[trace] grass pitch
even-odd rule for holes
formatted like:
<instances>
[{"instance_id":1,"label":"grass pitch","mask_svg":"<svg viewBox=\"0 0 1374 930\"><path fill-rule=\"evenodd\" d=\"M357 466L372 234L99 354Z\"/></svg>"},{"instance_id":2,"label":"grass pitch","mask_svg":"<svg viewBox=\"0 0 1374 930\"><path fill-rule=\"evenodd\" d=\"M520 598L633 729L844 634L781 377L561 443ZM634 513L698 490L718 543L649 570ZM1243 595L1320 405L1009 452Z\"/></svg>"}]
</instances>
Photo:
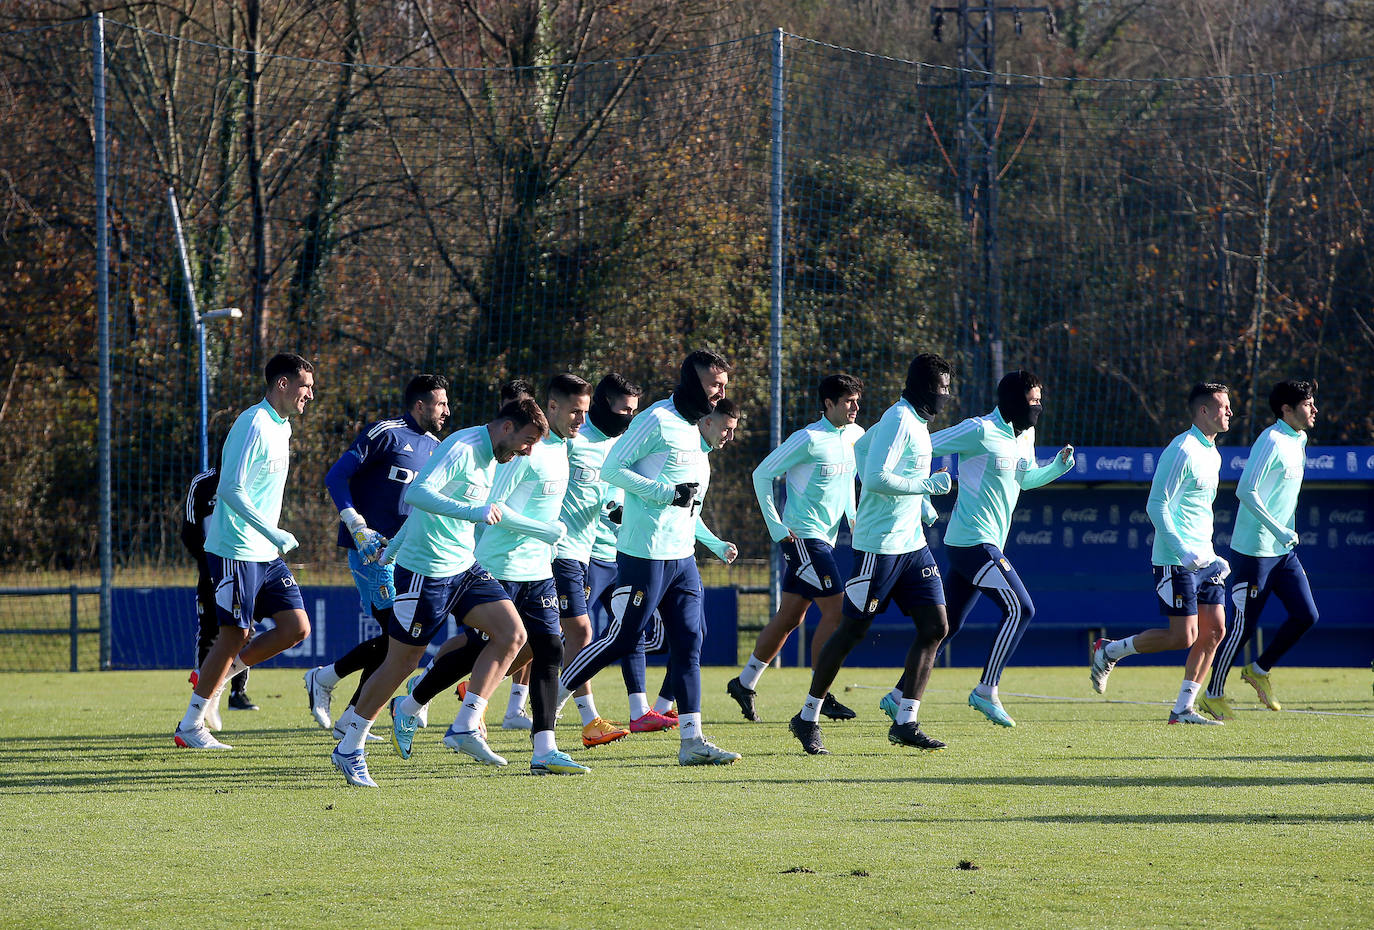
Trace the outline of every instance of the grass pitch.
<instances>
[{"instance_id":1,"label":"grass pitch","mask_svg":"<svg viewBox=\"0 0 1374 930\"><path fill-rule=\"evenodd\" d=\"M1367 927L1374 909L1374 706L1368 669L1279 669L1273 679L1286 708L1325 713L1263 712L1244 683L1232 680L1240 719L1227 727L1168 727L1164 721L1180 672L1125 663L1112 675L1110 699L1161 704L1106 703L1090 694L1085 669L1010 669L1002 697L1019 726L1002 731L963 705L977 670L937 670L921 714L925 729L951 744L944 753L920 754L890 746L876 700L895 672L845 669L835 690L861 719L823 725L831 756L805 757L785 727L806 689L804 672L769 670L759 686L760 725L743 722L723 687L733 668L704 673L707 737L745 755L735 766L703 769L676 766L676 734L640 734L608 746L582 751L573 708L559 729L560 744L594 769L589 777L529 777L527 736L493 730L492 746L513 764L499 771L451 754L438 742L457 700L441 698L408 763L376 743L369 756L380 791L349 790L327 761L332 742L306 715L299 671L254 671L250 689L262 712L225 712L228 754L176 750L169 736L186 703L183 673L0 674L0 926L543 927ZM617 675L596 681L602 714L623 717L625 705ZM499 719L503 687L489 716Z\"/></svg>"}]
</instances>

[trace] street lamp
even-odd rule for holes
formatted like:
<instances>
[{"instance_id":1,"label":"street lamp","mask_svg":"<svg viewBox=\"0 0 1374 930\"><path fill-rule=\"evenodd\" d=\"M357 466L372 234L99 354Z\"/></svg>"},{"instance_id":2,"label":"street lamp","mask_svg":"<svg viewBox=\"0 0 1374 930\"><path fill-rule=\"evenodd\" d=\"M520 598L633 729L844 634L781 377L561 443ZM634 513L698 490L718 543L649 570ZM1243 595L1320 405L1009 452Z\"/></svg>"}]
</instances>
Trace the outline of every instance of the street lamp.
<instances>
[{"instance_id":1,"label":"street lamp","mask_svg":"<svg viewBox=\"0 0 1374 930\"><path fill-rule=\"evenodd\" d=\"M205 321L221 319L240 319L244 315L239 307L220 308L201 314L199 310L185 244L179 211L174 189L169 186L167 193L174 234L188 302L197 337L199 366L199 415L198 430L199 472L209 468L208 443L208 381Z\"/></svg>"}]
</instances>

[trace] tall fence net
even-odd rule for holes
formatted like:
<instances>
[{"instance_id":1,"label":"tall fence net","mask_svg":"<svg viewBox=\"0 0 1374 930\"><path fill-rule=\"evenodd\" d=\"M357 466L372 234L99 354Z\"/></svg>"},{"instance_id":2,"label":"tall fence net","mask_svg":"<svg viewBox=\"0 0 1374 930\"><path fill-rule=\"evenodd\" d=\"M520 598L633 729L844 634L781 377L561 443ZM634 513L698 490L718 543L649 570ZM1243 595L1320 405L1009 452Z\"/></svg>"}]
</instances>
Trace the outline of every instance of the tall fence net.
<instances>
[{"instance_id":1,"label":"tall fence net","mask_svg":"<svg viewBox=\"0 0 1374 930\"><path fill-rule=\"evenodd\" d=\"M447 376L456 426L489 418L500 381L572 370L592 380L613 369L644 385L648 401L667 395L684 352L710 346L734 361L730 393L746 411L739 439L716 456L706 521L742 548L742 563L712 577L755 586L767 581L768 543L748 477L770 446L770 313L780 292L782 433L816 419L815 381L842 370L866 380L865 425L897 397L911 355L936 350L955 362L958 417L990 407L989 336L1001 336L1005 366L1035 369L1046 385L1045 443L1160 446L1181 427L1181 394L1199 378L1230 382L1240 413L1229 442L1247 445L1264 422L1268 383L1302 373L1322 380L1321 443L1367 442L1371 432L1370 126L1371 62L1206 80L1092 81L998 74L1000 313L991 320L975 278L988 230L963 220L959 179L959 74L945 67L878 57L781 34L632 58L510 69L469 68L417 32L364 41L356 23L342 23L344 61L252 53L188 20L177 35L105 23L110 228L114 583L120 587L193 583L194 570L177 536L186 487L199 466L199 355L166 194L177 194L199 310L241 306L245 318L206 321L210 458L239 411L261 398L261 364L277 350L298 351L316 363L317 397L297 424L283 523L300 539L301 580L344 579L323 475L365 422L398 412L402 385L421 370ZM78 24L0 36L0 79L7 106L0 160L8 185L0 239L4 321L0 504L14 532L4 543L10 588L51 586L53 596L0 597L0 631L95 625L95 598L69 589L98 583L94 274L91 25ZM67 667L68 639L55 634L0 637L0 667ZM80 665L97 663L94 634L82 634ZM774 215L781 215L781 266L771 252Z\"/></svg>"}]
</instances>

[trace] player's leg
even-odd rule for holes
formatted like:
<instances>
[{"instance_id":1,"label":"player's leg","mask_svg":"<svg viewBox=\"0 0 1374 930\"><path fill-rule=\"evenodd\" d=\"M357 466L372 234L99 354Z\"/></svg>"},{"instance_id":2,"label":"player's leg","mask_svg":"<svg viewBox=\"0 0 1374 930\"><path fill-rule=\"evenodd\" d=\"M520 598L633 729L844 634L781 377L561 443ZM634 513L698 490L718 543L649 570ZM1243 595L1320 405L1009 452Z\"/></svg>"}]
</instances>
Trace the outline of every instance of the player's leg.
<instances>
[{"instance_id":1,"label":"player's leg","mask_svg":"<svg viewBox=\"0 0 1374 930\"><path fill-rule=\"evenodd\" d=\"M197 632L195 665L188 679L194 689L199 679L200 669L218 633L219 621L214 599L214 587L204 555L198 559L200 569L196 593ZM207 706L204 722L208 730L217 731L223 729L218 698Z\"/></svg>"},{"instance_id":2,"label":"player's leg","mask_svg":"<svg viewBox=\"0 0 1374 930\"><path fill-rule=\"evenodd\" d=\"M204 724L209 707L218 700L219 692L239 653L249 640L254 597L258 592L266 567L263 563L251 563L222 558L207 552L207 560L214 589L214 609L219 629L199 668L197 679L186 712L174 732L174 744L186 748L230 748L210 735ZM244 666L240 661L235 672Z\"/></svg>"},{"instance_id":3,"label":"player's leg","mask_svg":"<svg viewBox=\"0 0 1374 930\"><path fill-rule=\"evenodd\" d=\"M972 583L1000 608L1002 617L978 684L968 698L968 704L985 715L992 723L1006 727L1016 726L1002 706L997 691L1001 676L1034 613L1034 605L1019 576L1000 550L988 543L974 548L981 550L982 565L970 575Z\"/></svg>"},{"instance_id":4,"label":"player's leg","mask_svg":"<svg viewBox=\"0 0 1374 930\"><path fill-rule=\"evenodd\" d=\"M457 612L464 624L486 635L486 640L476 660L459 712L444 738L445 745L456 752L466 754L481 762L504 766L507 761L490 750L480 732L489 698L509 669L526 642L525 628L515 608L498 583L492 578L489 585L483 583L472 592L472 606ZM492 596L493 590L501 595L499 599Z\"/></svg>"},{"instance_id":5,"label":"player's leg","mask_svg":"<svg viewBox=\"0 0 1374 930\"><path fill-rule=\"evenodd\" d=\"M1254 687L1261 701L1272 710L1281 710L1281 705L1275 695L1268 673L1296 643L1317 622L1319 615L1306 573L1296 553L1289 553L1281 558L1271 573L1269 587L1288 611L1288 616L1256 660L1242 670L1242 678Z\"/></svg>"},{"instance_id":6,"label":"player's leg","mask_svg":"<svg viewBox=\"0 0 1374 930\"><path fill-rule=\"evenodd\" d=\"M668 649L668 683L671 694L678 702L680 737L678 760L681 765L729 764L740 759L739 754L724 750L705 739L702 726L700 658L705 632L703 609L704 593L695 558L689 557L666 563L668 578L658 609Z\"/></svg>"},{"instance_id":7,"label":"player's leg","mask_svg":"<svg viewBox=\"0 0 1374 930\"><path fill-rule=\"evenodd\" d=\"M1263 582L1260 577L1264 560L1234 552L1231 557L1232 573L1228 585L1228 593L1233 609L1233 621L1229 626L1215 655L1206 692L1197 698L1196 705L1200 710L1218 720L1232 720L1234 713L1225 695L1226 680L1236 655L1252 639L1257 622L1268 596L1267 571Z\"/></svg>"},{"instance_id":8,"label":"player's leg","mask_svg":"<svg viewBox=\"0 0 1374 930\"><path fill-rule=\"evenodd\" d=\"M567 662L560 683L566 690L575 691L603 668L634 652L647 628L655 606L661 598L666 584L665 562L656 560L641 559L621 554L618 563L618 584L612 595L613 602L624 598L624 606L616 609L605 632Z\"/></svg>"},{"instance_id":9,"label":"player's leg","mask_svg":"<svg viewBox=\"0 0 1374 930\"><path fill-rule=\"evenodd\" d=\"M941 579L947 600L944 616L947 631L931 658L932 665L941 645L953 639L962 628L969 614L981 596L980 591L960 569L959 565L963 560L951 559L949 570ZM878 707L895 723L898 711L905 695L915 687L905 669L895 686L880 699ZM953 551L953 547L946 547L947 553ZM912 617L919 625L922 621Z\"/></svg>"},{"instance_id":10,"label":"player's leg","mask_svg":"<svg viewBox=\"0 0 1374 930\"><path fill-rule=\"evenodd\" d=\"M521 664L518 660L513 663L510 677L511 681L507 707L504 714L502 724L502 729L530 730L534 719L524 708L531 695L531 674L528 660ZM523 618L523 612L517 606L517 613L521 613Z\"/></svg>"},{"instance_id":11,"label":"player's leg","mask_svg":"<svg viewBox=\"0 0 1374 930\"><path fill-rule=\"evenodd\" d=\"M555 736L557 683L563 659L563 646L557 608L558 600L553 579L504 585L516 606L524 627L531 656L527 669L532 712L531 738L533 745L530 767L533 774L585 774L589 770L558 749Z\"/></svg>"},{"instance_id":12,"label":"player's leg","mask_svg":"<svg viewBox=\"0 0 1374 930\"><path fill-rule=\"evenodd\" d=\"M939 646L948 633L944 590L939 570L929 549L924 548L910 555L892 589L891 598L914 623L916 634L905 659L903 677L903 693L888 735L890 743L926 750L942 750L946 744L928 736L920 730L918 714L921 700L929 680Z\"/></svg>"},{"instance_id":13,"label":"player's leg","mask_svg":"<svg viewBox=\"0 0 1374 930\"><path fill-rule=\"evenodd\" d=\"M1225 577L1219 564L1195 572L1197 624L1197 634L1185 660L1184 679L1170 720L1194 723L1191 717L1196 717L1209 724L1221 723L1198 713L1195 706L1204 681L1209 674L1214 656L1225 634L1225 602L1226 594Z\"/></svg>"},{"instance_id":14,"label":"player's leg","mask_svg":"<svg viewBox=\"0 0 1374 930\"><path fill-rule=\"evenodd\" d=\"M1168 619L1168 626L1152 628L1119 640L1100 639L1093 645L1090 663L1090 681L1096 693L1105 693L1107 678L1117 662L1131 655L1190 648L1198 636L1196 575L1179 566L1152 566L1156 599L1161 614Z\"/></svg>"}]
</instances>

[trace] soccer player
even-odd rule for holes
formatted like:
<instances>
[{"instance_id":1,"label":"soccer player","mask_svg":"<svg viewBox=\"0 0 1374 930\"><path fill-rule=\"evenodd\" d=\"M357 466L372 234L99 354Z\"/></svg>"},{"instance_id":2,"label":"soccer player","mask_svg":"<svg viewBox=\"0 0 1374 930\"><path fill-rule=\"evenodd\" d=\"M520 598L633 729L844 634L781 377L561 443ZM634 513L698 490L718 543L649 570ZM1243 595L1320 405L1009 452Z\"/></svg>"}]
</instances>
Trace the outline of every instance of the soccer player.
<instances>
[{"instance_id":1,"label":"soccer player","mask_svg":"<svg viewBox=\"0 0 1374 930\"><path fill-rule=\"evenodd\" d=\"M607 373L596 386L584 426L568 441L569 479L559 518L567 529L567 535L557 547L553 567L566 654L575 656L595 638L588 605L594 603L591 574L594 551L602 526L609 486L600 477L606 454L628 427L637 409L642 390L619 373ZM597 712L590 685L587 681L572 695L583 725L583 744L589 747L614 741L631 732L657 731L674 725L669 720L647 715L647 703L637 714L632 700L629 729L604 721ZM614 583L615 567L613 560L597 583L597 598Z\"/></svg>"},{"instance_id":2,"label":"soccer player","mask_svg":"<svg viewBox=\"0 0 1374 930\"><path fill-rule=\"evenodd\" d=\"M852 538L855 564L844 590L843 621L822 646L814 671L809 693L800 712L789 721L789 728L808 754L826 754L818 721L825 698L847 655L864 638L874 618L892 599L915 623L916 637L906 657L903 700L888 735L892 744L937 751L946 744L921 732L917 715L936 652L948 629L938 566L928 549L923 530L923 516L933 512L928 497L949 492L952 480L945 470L930 474L931 444L927 423L942 410L950 395L950 366L936 354L920 354L910 363L902 396L855 445L856 466L862 486Z\"/></svg>"},{"instance_id":3,"label":"soccer player","mask_svg":"<svg viewBox=\"0 0 1374 930\"><path fill-rule=\"evenodd\" d=\"M615 615L607 631L567 664L560 683L573 692L602 668L636 650L656 611L660 612L671 649L669 668L680 710L680 765L727 764L740 759L739 754L717 748L702 736L700 704L700 652L702 640L702 587L694 556L697 513L709 482L709 464L697 424L724 396L730 365L721 355L699 349L686 357L672 396L642 411L609 452L601 473L606 482L626 490L622 525L617 540L617 591L628 589L626 607Z\"/></svg>"},{"instance_id":4,"label":"soccer player","mask_svg":"<svg viewBox=\"0 0 1374 930\"><path fill-rule=\"evenodd\" d=\"M786 563L778 611L759 635L751 655L738 676L727 683L727 693L739 704L745 720L758 721L755 705L757 683L792 631L800 627L813 601L820 608L820 619L811 644L811 665L815 667L823 644L839 625L842 607L838 573L833 554L841 517L848 517L852 532L856 509L854 444L865 432L856 422L863 388L861 380L846 374L834 374L822 379L817 389L823 417L792 434L757 466L753 473L754 489L764 520ZM820 713L832 719L851 719L856 715L827 692ZM784 512L780 516L773 495L774 480L785 476L787 492Z\"/></svg>"},{"instance_id":5,"label":"soccer player","mask_svg":"<svg viewBox=\"0 0 1374 930\"><path fill-rule=\"evenodd\" d=\"M1318 613L1304 568L1294 549L1299 543L1294 517L1305 469L1306 430L1314 428L1318 414L1312 381L1288 380L1275 384L1268 399L1277 420L1254 443L1236 490L1239 503L1231 545L1231 599L1235 609L1235 619L1218 652L1206 694L1197 700L1197 708L1219 720L1232 719L1233 713L1224 695L1226 678L1236 653L1251 638L1270 593L1277 595L1289 615L1257 660L1241 668L1241 678L1254 687L1262 703L1273 711L1281 710L1268 675L1285 653L1317 622Z\"/></svg>"},{"instance_id":6,"label":"soccer player","mask_svg":"<svg viewBox=\"0 0 1374 930\"><path fill-rule=\"evenodd\" d=\"M447 746L487 764L502 766L507 761L492 751L478 731L490 695L525 642L525 631L505 589L474 559L475 524L493 525L506 521L544 531L513 511L489 501L496 466L528 453L548 432L544 413L532 399L523 397L504 405L492 422L456 431L442 442L405 493L405 499L414 509L383 557L396 563L394 579L397 593L389 621L387 652L382 664L364 686L356 706L340 716L344 736L330 758L351 785L376 787L367 770L364 745L373 722L401 682L413 671L426 646L442 628L450 612L461 624L487 634L455 728L444 738Z\"/></svg>"},{"instance_id":7,"label":"soccer player","mask_svg":"<svg viewBox=\"0 0 1374 930\"><path fill-rule=\"evenodd\" d=\"M1098 639L1091 654L1090 681L1095 691L1104 694L1109 673L1117 662L1128 655L1188 648L1183 682L1167 723L1219 725L1223 722L1199 714L1194 703L1225 631L1224 584L1231 567L1213 549L1213 506L1222 461L1214 440L1229 428L1231 417L1228 386L1218 383L1197 383L1191 390L1187 402L1193 426L1173 439L1160 456L1146 507L1155 531L1152 554L1154 580L1161 613L1169 618L1169 628L1153 628L1121 640Z\"/></svg>"},{"instance_id":8,"label":"soccer player","mask_svg":"<svg viewBox=\"0 0 1374 930\"><path fill-rule=\"evenodd\" d=\"M299 355L277 354L265 366L267 389L264 400L240 414L231 428L222 451L216 505L204 540L220 630L199 669L198 679L185 714L174 733L175 745L187 748L229 749L211 735L204 724L207 708L216 700L226 678L298 644L309 634L310 625L296 581L281 557L299 545L294 535L277 527L289 464L290 416L301 414L313 396L314 377L312 365ZM254 620L270 617L275 626L250 639Z\"/></svg>"},{"instance_id":9,"label":"soccer player","mask_svg":"<svg viewBox=\"0 0 1374 930\"><path fill-rule=\"evenodd\" d=\"M382 663L386 649L386 632L395 595L393 563L383 563L377 558L383 545L395 535L412 509L403 496L440 442L438 437L449 417L448 384L444 377L428 373L414 377L405 388L403 416L379 420L366 426L328 471L325 484L341 518L337 545L345 550L363 612L376 618L383 632L359 644L332 664L311 669L303 676L311 715L324 730L332 727L330 701L333 689L344 676L364 670L364 679ZM361 681L348 706L355 706Z\"/></svg>"},{"instance_id":10,"label":"soccer player","mask_svg":"<svg viewBox=\"0 0 1374 930\"><path fill-rule=\"evenodd\" d=\"M1068 472L1074 466L1073 447L1066 444L1049 464L1039 465L1035 458L1035 426L1043 411L1043 385L1033 373L1021 369L1006 374L998 384L998 405L985 416L969 418L930 437L934 455L959 454L959 491L944 539L950 575L945 581L950 640L958 633L981 593L994 600L1003 616L978 684L968 697L968 703L995 724L1006 727L1016 726L999 701L999 679L1034 615L1035 607L1022 581L1003 551L1021 490L1039 488ZM901 686L883 698L882 706L890 714L896 714Z\"/></svg>"},{"instance_id":11,"label":"soccer player","mask_svg":"<svg viewBox=\"0 0 1374 930\"><path fill-rule=\"evenodd\" d=\"M218 468L212 467L194 476L188 489L181 532L182 543L197 561L198 577L196 592L196 609L198 626L196 668L198 670L219 631L213 588L204 546L207 519L213 511L218 480ZM247 669L231 677L229 707L235 710L259 710L245 692L249 673ZM205 720L208 729L216 731L222 728L218 697L207 709ZM194 670L190 679L193 687L199 675Z\"/></svg>"}]
</instances>

